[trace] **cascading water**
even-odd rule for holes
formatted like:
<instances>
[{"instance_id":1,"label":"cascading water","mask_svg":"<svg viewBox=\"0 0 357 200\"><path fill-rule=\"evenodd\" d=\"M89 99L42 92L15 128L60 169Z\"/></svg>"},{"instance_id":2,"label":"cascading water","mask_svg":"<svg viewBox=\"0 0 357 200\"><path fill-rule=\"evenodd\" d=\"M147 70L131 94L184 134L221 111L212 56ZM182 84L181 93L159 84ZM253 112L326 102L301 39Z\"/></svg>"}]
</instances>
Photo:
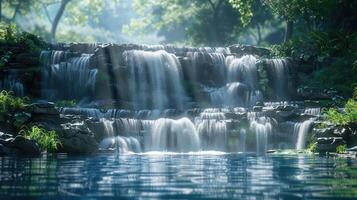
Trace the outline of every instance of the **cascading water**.
<instances>
[{"instance_id":1,"label":"cascading water","mask_svg":"<svg viewBox=\"0 0 357 200\"><path fill-rule=\"evenodd\" d=\"M224 151L226 150L227 136L227 130L224 113L218 111L214 109L207 109L200 113L200 117L196 117L195 122L196 128L198 132L200 138L201 144L201 146L203 150L215 150Z\"/></svg>"},{"instance_id":2,"label":"cascading water","mask_svg":"<svg viewBox=\"0 0 357 200\"><path fill-rule=\"evenodd\" d=\"M288 99L288 91L287 87L288 83L287 77L288 78L288 70L289 63L287 59L267 59L266 61L268 68L271 72L272 73L270 73L272 77L270 80L272 80L275 97L275 100L279 101Z\"/></svg>"},{"instance_id":3,"label":"cascading water","mask_svg":"<svg viewBox=\"0 0 357 200\"><path fill-rule=\"evenodd\" d=\"M262 155L267 151L268 147L268 139L270 135L271 135L273 131L273 127L271 123L271 119L267 117L262 117L261 115L263 114L259 113L251 112L253 113L248 113L248 117L250 122L250 128L249 126L251 132L255 133L256 143L256 150L257 154Z\"/></svg>"},{"instance_id":4,"label":"cascading water","mask_svg":"<svg viewBox=\"0 0 357 200\"><path fill-rule=\"evenodd\" d=\"M104 126L104 130L105 134L107 137L100 142L99 147L99 148L104 149L116 149L121 153L135 152L138 153L142 151L140 143L138 139L134 137L129 136L120 136L116 134L115 133L114 121L112 120L102 119L104 120L101 120ZM124 130L128 131L129 130L127 123L124 126ZM129 125L131 128L132 126Z\"/></svg>"},{"instance_id":5,"label":"cascading water","mask_svg":"<svg viewBox=\"0 0 357 200\"><path fill-rule=\"evenodd\" d=\"M72 55L68 52L62 51L52 51L48 52L42 52L41 59L44 65L43 74L44 79L43 84L43 96L47 99L56 99L81 100L86 97L88 98L94 95L95 91L95 85L96 81L97 69L90 69L90 60L91 54L81 54L80 56L76 56Z\"/></svg>"},{"instance_id":6,"label":"cascading water","mask_svg":"<svg viewBox=\"0 0 357 200\"><path fill-rule=\"evenodd\" d=\"M306 108L304 112L304 114L307 114L315 116L319 116L321 112L321 108Z\"/></svg>"},{"instance_id":7,"label":"cascading water","mask_svg":"<svg viewBox=\"0 0 357 200\"><path fill-rule=\"evenodd\" d=\"M180 63L175 55L162 50L151 52L134 50L125 52L125 58L129 68L129 95L133 103L136 110L148 108L157 109L162 109L171 107L180 109L184 108L185 93L183 88L182 79L182 72Z\"/></svg>"},{"instance_id":8,"label":"cascading water","mask_svg":"<svg viewBox=\"0 0 357 200\"><path fill-rule=\"evenodd\" d=\"M196 151L200 150L200 141L199 136L197 132L193 123L187 118L183 118L176 120L163 118L154 122L151 131L150 138L147 139L146 144L147 150L152 151L162 151L185 152Z\"/></svg>"},{"instance_id":9,"label":"cascading water","mask_svg":"<svg viewBox=\"0 0 357 200\"><path fill-rule=\"evenodd\" d=\"M96 119L103 124L100 147L104 149L110 149L118 147L120 152L172 151L176 152L205 151L209 150L242 152L255 151L261 155L272 147L276 136L284 132L291 135L290 131L281 130L278 121L290 114L286 107L293 105L288 102L258 103L264 100L289 100L287 89L289 68L289 62L284 59L266 59L255 55L243 54L232 51L228 48L198 48L157 45L140 45L124 47L112 47L114 52L100 51L94 51L95 48L106 48L97 45L90 50L82 52L58 51L51 51L43 52L41 59L44 64L43 71L43 97L50 100L65 99L75 99L79 101L92 96L87 107L61 108L60 113L66 115L79 115ZM287 146L295 146L304 147L310 121L296 124L296 139ZM261 77L260 63L263 59L266 64L268 82L272 90L270 94L266 97L260 81ZM119 99L103 99L94 88L110 88L117 92ZM308 109L304 110L299 108L299 113L318 117L319 109ZM103 73L111 73L117 80L103 80ZM101 109L101 101L111 101L109 109ZM109 87L98 87L99 84L109 84ZM293 126L297 119L290 122ZM106 71L109 67L113 71ZM106 61L101 62L104 56Z\"/></svg>"},{"instance_id":10,"label":"cascading water","mask_svg":"<svg viewBox=\"0 0 357 200\"><path fill-rule=\"evenodd\" d=\"M310 119L300 123L296 123L294 129L294 135L296 135L297 136L296 149L304 149L306 146L307 134L314 120Z\"/></svg>"},{"instance_id":11,"label":"cascading water","mask_svg":"<svg viewBox=\"0 0 357 200\"><path fill-rule=\"evenodd\" d=\"M4 78L4 79L0 81L0 91L4 90L8 91L12 91L14 94L14 95L22 97L26 94L25 93L24 87L22 83L22 82L17 79L16 80L16 76L10 75Z\"/></svg>"}]
</instances>

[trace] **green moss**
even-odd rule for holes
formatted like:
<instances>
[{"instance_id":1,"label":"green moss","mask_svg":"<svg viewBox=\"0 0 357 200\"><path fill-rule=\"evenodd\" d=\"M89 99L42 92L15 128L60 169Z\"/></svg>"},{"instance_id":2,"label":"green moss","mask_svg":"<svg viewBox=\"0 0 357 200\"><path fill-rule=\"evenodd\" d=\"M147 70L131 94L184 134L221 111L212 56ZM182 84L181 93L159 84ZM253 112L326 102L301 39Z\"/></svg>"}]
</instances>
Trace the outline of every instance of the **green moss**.
<instances>
[{"instance_id":1,"label":"green moss","mask_svg":"<svg viewBox=\"0 0 357 200\"><path fill-rule=\"evenodd\" d=\"M41 149L49 152L53 152L57 150L58 146L61 144L58 137L57 133L54 131L48 131L41 127L35 126L33 126L29 129L23 129L19 132L27 138L36 141L39 145Z\"/></svg>"}]
</instances>

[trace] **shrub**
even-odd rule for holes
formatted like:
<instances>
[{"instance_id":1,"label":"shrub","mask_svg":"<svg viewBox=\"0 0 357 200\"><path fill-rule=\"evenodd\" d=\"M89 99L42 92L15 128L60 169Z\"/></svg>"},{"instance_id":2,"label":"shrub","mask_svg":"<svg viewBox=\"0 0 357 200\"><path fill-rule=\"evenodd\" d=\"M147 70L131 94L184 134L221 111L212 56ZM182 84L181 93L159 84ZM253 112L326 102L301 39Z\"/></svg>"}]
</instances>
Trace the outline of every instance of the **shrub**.
<instances>
[{"instance_id":1,"label":"shrub","mask_svg":"<svg viewBox=\"0 0 357 200\"><path fill-rule=\"evenodd\" d=\"M312 65L314 65L316 70L312 77L304 85L323 88L332 88L336 89L343 94L347 96L351 93L353 88L352 84L357 80L357 53L356 49L357 41L357 34L339 31L332 31L328 32L318 31L312 31L310 32L293 38L285 43L278 45L274 45L270 47L272 56L279 57L291 57L296 59L300 59Z\"/></svg>"},{"instance_id":2,"label":"shrub","mask_svg":"<svg viewBox=\"0 0 357 200\"><path fill-rule=\"evenodd\" d=\"M342 153L346 152L347 147L344 143L344 145L340 145L336 147L336 152L338 153Z\"/></svg>"},{"instance_id":3,"label":"shrub","mask_svg":"<svg viewBox=\"0 0 357 200\"><path fill-rule=\"evenodd\" d=\"M315 142L313 142L308 145L308 150L313 153L317 152L317 143Z\"/></svg>"},{"instance_id":4,"label":"shrub","mask_svg":"<svg viewBox=\"0 0 357 200\"><path fill-rule=\"evenodd\" d=\"M338 125L345 125L349 123L356 122L357 122L357 101L353 99L351 99L346 103L345 107L345 111L343 112L341 112L334 108L331 108L327 110L326 115L327 120L332 123Z\"/></svg>"},{"instance_id":5,"label":"shrub","mask_svg":"<svg viewBox=\"0 0 357 200\"><path fill-rule=\"evenodd\" d=\"M0 121L4 120L5 115L12 112L16 110L20 110L24 108L28 99L26 98L22 98L13 96L12 93L12 92L5 91L1 91L0 94Z\"/></svg>"},{"instance_id":6,"label":"shrub","mask_svg":"<svg viewBox=\"0 0 357 200\"><path fill-rule=\"evenodd\" d=\"M28 139L36 141L39 145L41 149L49 152L53 152L57 150L58 146L61 144L58 137L57 133L54 131L48 131L41 127L36 126L32 126L29 130L23 129L20 132L20 134L24 135Z\"/></svg>"},{"instance_id":7,"label":"shrub","mask_svg":"<svg viewBox=\"0 0 357 200\"><path fill-rule=\"evenodd\" d=\"M39 54L41 50L42 49L46 46L45 42L39 37L30 33L22 31L19 30L14 24L0 23L0 45L10 46L17 45L23 45L26 49L26 51L34 53ZM4 48L0 50L2 54L6 54L9 49L5 48Z\"/></svg>"}]
</instances>

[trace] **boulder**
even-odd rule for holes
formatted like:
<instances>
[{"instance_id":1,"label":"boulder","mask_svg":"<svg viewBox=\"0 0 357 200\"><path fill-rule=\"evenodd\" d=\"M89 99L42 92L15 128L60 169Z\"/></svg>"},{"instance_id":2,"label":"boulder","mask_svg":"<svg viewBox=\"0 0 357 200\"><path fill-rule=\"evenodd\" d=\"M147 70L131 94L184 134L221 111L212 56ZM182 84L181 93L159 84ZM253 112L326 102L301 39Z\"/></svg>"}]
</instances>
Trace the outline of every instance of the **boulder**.
<instances>
[{"instance_id":1,"label":"boulder","mask_svg":"<svg viewBox=\"0 0 357 200\"><path fill-rule=\"evenodd\" d=\"M59 111L55 108L55 104L53 102L42 101L35 103L31 104L26 107L26 110L32 114L37 114L54 115L59 115Z\"/></svg>"},{"instance_id":2,"label":"boulder","mask_svg":"<svg viewBox=\"0 0 357 200\"><path fill-rule=\"evenodd\" d=\"M40 155L41 153L41 151L38 145L35 141L31 140L28 139L23 136L18 135L8 143L7 147L13 148L18 150L21 155Z\"/></svg>"},{"instance_id":3,"label":"boulder","mask_svg":"<svg viewBox=\"0 0 357 200\"><path fill-rule=\"evenodd\" d=\"M357 146L353 146L353 147L347 149L347 151L350 151L357 152Z\"/></svg>"},{"instance_id":4,"label":"boulder","mask_svg":"<svg viewBox=\"0 0 357 200\"><path fill-rule=\"evenodd\" d=\"M262 106L254 106L253 109L254 112L262 112L263 108Z\"/></svg>"},{"instance_id":5,"label":"boulder","mask_svg":"<svg viewBox=\"0 0 357 200\"><path fill-rule=\"evenodd\" d=\"M336 148L337 146L345 144L345 142L342 137L324 137L322 138L317 138L317 151L321 153L324 152L336 152Z\"/></svg>"},{"instance_id":6,"label":"boulder","mask_svg":"<svg viewBox=\"0 0 357 200\"><path fill-rule=\"evenodd\" d=\"M40 60L38 56L39 55L35 55L28 53L19 53L21 54L17 54L15 57L16 62L23 64L28 67L29 66L35 66L39 64L39 60Z\"/></svg>"},{"instance_id":7,"label":"boulder","mask_svg":"<svg viewBox=\"0 0 357 200\"><path fill-rule=\"evenodd\" d=\"M260 56L269 55L270 51L268 49L254 46L248 45L243 45L237 44L235 45L229 46L231 53L234 53L240 55L252 54Z\"/></svg>"},{"instance_id":8,"label":"boulder","mask_svg":"<svg viewBox=\"0 0 357 200\"><path fill-rule=\"evenodd\" d=\"M288 120L290 121L295 118L300 116L294 111L277 111L277 116L282 119L284 120Z\"/></svg>"},{"instance_id":9,"label":"boulder","mask_svg":"<svg viewBox=\"0 0 357 200\"><path fill-rule=\"evenodd\" d=\"M59 137L62 145L58 151L73 154L89 154L94 153L98 151L98 144L96 140L95 139L94 135L84 123L78 123L74 124L68 123L67 124L63 124L61 125L63 129L62 130L59 134Z\"/></svg>"},{"instance_id":10,"label":"boulder","mask_svg":"<svg viewBox=\"0 0 357 200\"><path fill-rule=\"evenodd\" d=\"M4 156L11 155L12 154L11 150L2 144L0 144L0 156Z\"/></svg>"},{"instance_id":11,"label":"boulder","mask_svg":"<svg viewBox=\"0 0 357 200\"><path fill-rule=\"evenodd\" d=\"M297 93L298 97L302 99L311 100L324 100L333 99L338 97L338 92L332 89L323 89L315 87L304 87L302 88L298 88Z\"/></svg>"}]
</instances>

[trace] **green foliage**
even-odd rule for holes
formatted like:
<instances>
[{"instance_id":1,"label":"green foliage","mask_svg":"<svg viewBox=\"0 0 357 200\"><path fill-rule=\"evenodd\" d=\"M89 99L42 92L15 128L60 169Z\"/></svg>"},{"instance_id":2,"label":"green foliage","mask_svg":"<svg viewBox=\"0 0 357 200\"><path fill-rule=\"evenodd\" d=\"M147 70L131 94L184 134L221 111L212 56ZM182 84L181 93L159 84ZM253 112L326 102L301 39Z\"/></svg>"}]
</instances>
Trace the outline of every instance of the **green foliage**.
<instances>
[{"instance_id":1,"label":"green foliage","mask_svg":"<svg viewBox=\"0 0 357 200\"><path fill-rule=\"evenodd\" d=\"M345 111L343 113L334 108L331 108L327 110L326 115L327 120L332 123L338 125L345 125L352 122L357 122L357 101L353 99L351 99L346 103L345 107Z\"/></svg>"},{"instance_id":2,"label":"green foliage","mask_svg":"<svg viewBox=\"0 0 357 200\"><path fill-rule=\"evenodd\" d=\"M23 129L19 132L27 138L31 140L33 140L37 142L42 150L45 150L49 152L53 152L57 150L58 146L61 145L60 141L56 132L54 131L48 131L41 127L36 126L32 126L30 129L26 130L27 129Z\"/></svg>"},{"instance_id":3,"label":"green foliage","mask_svg":"<svg viewBox=\"0 0 357 200\"><path fill-rule=\"evenodd\" d=\"M339 154L344 153L345 153L347 148L348 147L344 144L345 145L340 145L336 147L336 153L341 153Z\"/></svg>"},{"instance_id":4,"label":"green foliage","mask_svg":"<svg viewBox=\"0 0 357 200\"><path fill-rule=\"evenodd\" d=\"M351 97L355 100L357 100L357 87L354 87L353 96Z\"/></svg>"},{"instance_id":5,"label":"green foliage","mask_svg":"<svg viewBox=\"0 0 357 200\"><path fill-rule=\"evenodd\" d=\"M14 112L12 111L17 110L23 109L26 104L27 99L13 96L11 92L3 91L1 91L0 94L0 120L1 120L5 119L3 117L10 112Z\"/></svg>"},{"instance_id":6,"label":"green foliage","mask_svg":"<svg viewBox=\"0 0 357 200\"><path fill-rule=\"evenodd\" d=\"M252 6L253 2L253 0L230 0L228 1L232 4L233 8L236 8L239 12L241 16L240 18L243 26L247 26L250 23L253 16Z\"/></svg>"},{"instance_id":7,"label":"green foliage","mask_svg":"<svg viewBox=\"0 0 357 200\"><path fill-rule=\"evenodd\" d=\"M303 1L299 0L264 0L264 3L270 7L274 13L286 20L291 21L295 21L301 19L305 20L309 20L309 18L314 19L322 19L331 13L338 3L336 0L322 0L324 1L316 0L307 0Z\"/></svg>"},{"instance_id":8,"label":"green foliage","mask_svg":"<svg viewBox=\"0 0 357 200\"><path fill-rule=\"evenodd\" d=\"M16 25L12 24L0 23L0 40L3 41L10 41L10 42L15 40L15 36L17 33Z\"/></svg>"},{"instance_id":9,"label":"green foliage","mask_svg":"<svg viewBox=\"0 0 357 200\"><path fill-rule=\"evenodd\" d=\"M228 45L236 42L241 31L241 24L239 14L236 9L234 9L228 1L222 0L209 0L211 1L193 0L189 1L175 0L170 1L164 0L149 1L145 0L134 0L134 8L139 16L139 18L132 20L129 26L125 26L124 30L125 32L133 35L148 34L148 32L157 33L161 36L166 36L171 39L165 42L181 42L185 41L186 44L220 46L218 45Z\"/></svg>"},{"instance_id":10,"label":"green foliage","mask_svg":"<svg viewBox=\"0 0 357 200\"><path fill-rule=\"evenodd\" d=\"M75 107L76 105L76 101L74 100L63 100L59 101L56 101L55 103L56 107Z\"/></svg>"},{"instance_id":11,"label":"green foliage","mask_svg":"<svg viewBox=\"0 0 357 200\"><path fill-rule=\"evenodd\" d=\"M355 47L357 46L357 34L337 31L329 32L313 31L301 36L297 36L290 40L280 45L275 45L271 47L272 55L278 57L292 57L296 59L300 59L312 65L323 66L314 73L312 78L308 82L304 83L309 86L324 88L335 88L343 94L348 95L352 93L353 84L356 83L357 77L357 67L353 67L355 62L357 61L357 51Z\"/></svg>"},{"instance_id":12,"label":"green foliage","mask_svg":"<svg viewBox=\"0 0 357 200\"><path fill-rule=\"evenodd\" d=\"M357 45L357 34L355 33L350 34L345 32L334 31L334 32L312 31L308 33L301 36L297 36L283 44L279 45L273 45L271 48L273 56L283 57L287 56L297 58L301 58L305 60L316 59L321 62L328 56L341 57L347 55L355 55L356 57L355 45Z\"/></svg>"},{"instance_id":13,"label":"green foliage","mask_svg":"<svg viewBox=\"0 0 357 200\"><path fill-rule=\"evenodd\" d=\"M308 150L313 153L317 152L317 143L315 142L313 142L308 145Z\"/></svg>"},{"instance_id":14,"label":"green foliage","mask_svg":"<svg viewBox=\"0 0 357 200\"><path fill-rule=\"evenodd\" d=\"M1 55L0 66L1 68L1 64L6 64L10 59L12 54L13 53L7 49L13 46L18 45L23 47L28 51L34 53L40 53L41 49L43 49L45 45L45 44L42 40L42 39L37 36L27 32L20 31L17 27L16 25L12 24L0 23L0 46L4 45L8 47L0 50Z\"/></svg>"}]
</instances>

